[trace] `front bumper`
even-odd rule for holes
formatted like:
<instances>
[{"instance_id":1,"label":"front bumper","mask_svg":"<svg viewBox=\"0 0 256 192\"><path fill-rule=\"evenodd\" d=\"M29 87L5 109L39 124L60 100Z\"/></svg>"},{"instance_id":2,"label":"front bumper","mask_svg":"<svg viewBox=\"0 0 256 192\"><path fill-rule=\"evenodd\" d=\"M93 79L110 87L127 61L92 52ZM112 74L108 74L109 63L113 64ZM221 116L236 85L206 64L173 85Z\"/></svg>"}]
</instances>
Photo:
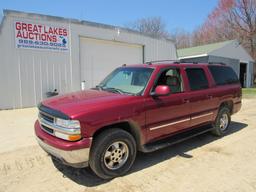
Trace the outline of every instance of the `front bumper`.
<instances>
[{"instance_id":1,"label":"front bumper","mask_svg":"<svg viewBox=\"0 0 256 192\"><path fill-rule=\"evenodd\" d=\"M56 159L60 161L64 164L74 167L79 168L88 166L89 157L92 140L92 138L84 138L81 140L73 142L63 140L49 134L42 130L41 126L38 121L36 121L35 126L35 130L36 138L41 148Z\"/></svg>"},{"instance_id":2,"label":"front bumper","mask_svg":"<svg viewBox=\"0 0 256 192\"><path fill-rule=\"evenodd\" d=\"M90 148L86 148L82 149L68 151L62 150L49 145L39 138L37 136L37 140L42 149L52 156L56 159L62 162L63 164L71 166L77 168L87 167L88 165Z\"/></svg>"}]
</instances>

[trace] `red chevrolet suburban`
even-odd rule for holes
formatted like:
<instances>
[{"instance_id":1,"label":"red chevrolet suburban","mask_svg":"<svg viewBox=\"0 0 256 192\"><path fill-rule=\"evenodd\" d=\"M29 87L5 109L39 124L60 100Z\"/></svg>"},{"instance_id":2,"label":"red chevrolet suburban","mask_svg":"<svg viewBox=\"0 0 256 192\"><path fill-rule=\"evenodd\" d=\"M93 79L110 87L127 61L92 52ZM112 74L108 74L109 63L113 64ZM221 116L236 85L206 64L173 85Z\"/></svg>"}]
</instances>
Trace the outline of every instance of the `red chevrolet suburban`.
<instances>
[{"instance_id":1,"label":"red chevrolet suburban","mask_svg":"<svg viewBox=\"0 0 256 192\"><path fill-rule=\"evenodd\" d=\"M224 136L229 129L230 116L241 109L241 87L237 76L231 67L223 64L215 64L211 63L205 64L166 62L151 62L146 64L124 65L116 69L94 88L84 91L80 91L50 98L45 100L39 104L39 116L35 124L35 134L40 146L49 154L56 159L67 165L80 168L90 166L96 175L104 179L108 179L125 174L133 165L137 151L150 152L182 141L186 139L209 131L218 136Z\"/></svg>"}]
</instances>

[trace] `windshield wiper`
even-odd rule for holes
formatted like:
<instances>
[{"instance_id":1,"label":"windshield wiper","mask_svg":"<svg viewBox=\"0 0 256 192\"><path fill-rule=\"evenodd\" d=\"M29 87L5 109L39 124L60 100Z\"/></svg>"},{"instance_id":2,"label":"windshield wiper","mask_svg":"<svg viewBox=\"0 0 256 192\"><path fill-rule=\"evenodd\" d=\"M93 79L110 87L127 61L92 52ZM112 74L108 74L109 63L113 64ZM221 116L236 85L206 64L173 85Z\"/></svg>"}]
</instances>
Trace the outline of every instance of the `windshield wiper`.
<instances>
[{"instance_id":1,"label":"windshield wiper","mask_svg":"<svg viewBox=\"0 0 256 192\"><path fill-rule=\"evenodd\" d=\"M128 92L126 92L120 89L112 87L107 87L100 85L96 85L94 89L93 87L93 89L101 90L99 91L105 90L103 91L108 91L121 94L134 95L135 95L135 94Z\"/></svg>"},{"instance_id":2,"label":"windshield wiper","mask_svg":"<svg viewBox=\"0 0 256 192\"><path fill-rule=\"evenodd\" d=\"M105 87L103 88L102 86L102 90L110 91L113 92L121 94L134 95L132 93L126 92L120 89L112 87Z\"/></svg>"},{"instance_id":3,"label":"windshield wiper","mask_svg":"<svg viewBox=\"0 0 256 192\"><path fill-rule=\"evenodd\" d=\"M122 94L126 93L120 89L119 89L112 87L105 87L103 90L114 92L121 94Z\"/></svg>"}]
</instances>

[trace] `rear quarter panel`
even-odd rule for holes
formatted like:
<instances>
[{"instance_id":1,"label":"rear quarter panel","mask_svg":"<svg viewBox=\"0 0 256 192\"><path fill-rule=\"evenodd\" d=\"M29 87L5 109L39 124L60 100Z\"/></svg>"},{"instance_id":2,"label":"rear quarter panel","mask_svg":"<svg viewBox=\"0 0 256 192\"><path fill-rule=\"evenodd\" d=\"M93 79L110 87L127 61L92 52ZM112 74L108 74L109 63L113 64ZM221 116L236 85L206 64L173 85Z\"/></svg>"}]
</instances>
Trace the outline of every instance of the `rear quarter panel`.
<instances>
[{"instance_id":1,"label":"rear quarter panel","mask_svg":"<svg viewBox=\"0 0 256 192\"><path fill-rule=\"evenodd\" d=\"M241 102L242 96L241 87L240 83L231 84L221 85L216 85L216 84L212 75L208 67L206 67L206 74L207 74L210 85L209 93L213 96L213 99L216 103L216 107L214 111L214 117L213 121L216 118L220 107L222 103L231 101L233 105L232 108L231 114L233 114L239 111L241 107Z\"/></svg>"},{"instance_id":2,"label":"rear quarter panel","mask_svg":"<svg viewBox=\"0 0 256 192\"><path fill-rule=\"evenodd\" d=\"M216 118L219 109L222 103L232 101L232 105L233 103L231 114L233 114L239 111L241 107L241 89L240 84L231 84L233 85L228 85L216 86L213 91L212 94L214 98L217 98L217 107L214 111L214 117Z\"/></svg>"}]
</instances>

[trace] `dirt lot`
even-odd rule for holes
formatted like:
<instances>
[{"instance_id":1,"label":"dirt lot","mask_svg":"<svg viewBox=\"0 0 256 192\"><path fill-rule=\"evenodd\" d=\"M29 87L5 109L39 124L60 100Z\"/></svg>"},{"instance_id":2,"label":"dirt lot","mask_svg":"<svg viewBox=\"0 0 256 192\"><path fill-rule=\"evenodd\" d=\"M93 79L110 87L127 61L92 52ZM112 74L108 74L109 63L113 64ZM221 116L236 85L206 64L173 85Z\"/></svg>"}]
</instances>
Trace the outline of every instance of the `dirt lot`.
<instances>
[{"instance_id":1,"label":"dirt lot","mask_svg":"<svg viewBox=\"0 0 256 192\"><path fill-rule=\"evenodd\" d=\"M0 139L1 143L0 148L0 192L15 192L19 191L26 192L34 191L32 192L85 191L109 191L113 192L118 191L128 192L139 191L177 191L181 192L220 191L235 191L244 192L256 191L256 98L252 99L244 99L242 110L237 114L232 117L231 132L226 136L219 139L208 134L205 134L168 148L153 153L145 154L140 153L131 172L125 176L108 181L103 181L99 179L88 169L75 169L60 165L52 162L50 158L39 148L34 138L33 125L37 115L37 110L33 108L31 109L0 111Z\"/></svg>"}]
</instances>

